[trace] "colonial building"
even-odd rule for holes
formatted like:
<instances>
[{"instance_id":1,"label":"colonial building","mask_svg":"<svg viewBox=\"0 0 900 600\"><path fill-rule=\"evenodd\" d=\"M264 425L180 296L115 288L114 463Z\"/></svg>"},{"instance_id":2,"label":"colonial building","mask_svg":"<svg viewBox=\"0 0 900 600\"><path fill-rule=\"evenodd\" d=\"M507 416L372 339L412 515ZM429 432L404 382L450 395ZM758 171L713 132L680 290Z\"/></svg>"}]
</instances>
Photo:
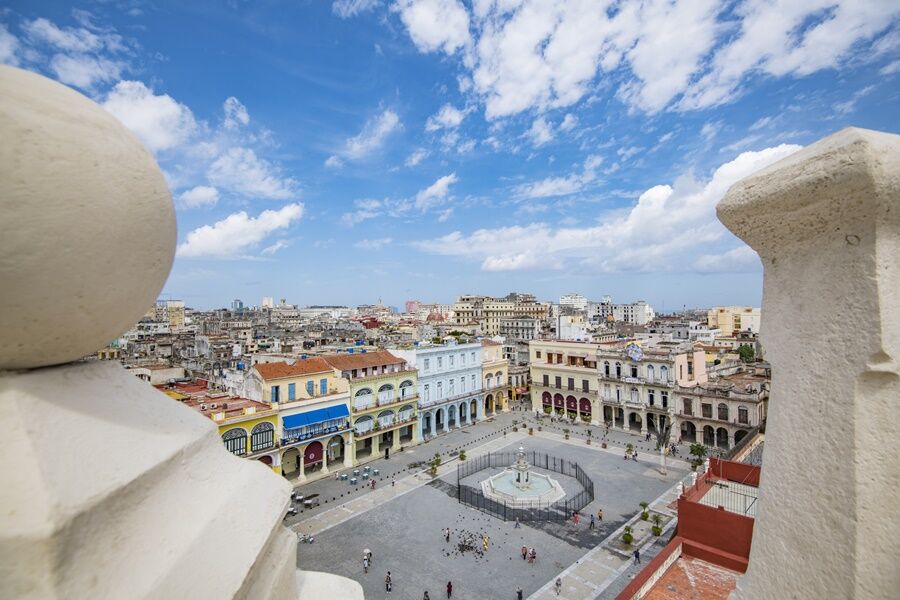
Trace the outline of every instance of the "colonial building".
<instances>
[{"instance_id":1,"label":"colonial building","mask_svg":"<svg viewBox=\"0 0 900 600\"><path fill-rule=\"evenodd\" d=\"M501 320L515 317L528 317L537 319L542 321L548 319L550 314L550 304L537 302L534 296L530 294L511 293L502 298L468 295L459 297L453 308L455 323L459 325L477 325L483 335L490 336L500 335Z\"/></svg>"},{"instance_id":2,"label":"colonial building","mask_svg":"<svg viewBox=\"0 0 900 600\"><path fill-rule=\"evenodd\" d=\"M597 361L597 353L600 345L596 343L555 340L542 340L529 342L532 409L580 420L586 422L599 423L601 412L598 400Z\"/></svg>"},{"instance_id":3,"label":"colonial building","mask_svg":"<svg viewBox=\"0 0 900 600\"><path fill-rule=\"evenodd\" d=\"M652 307L646 302L642 300L632 303L614 304L608 297L604 297L603 301L589 303L586 310L588 319L594 322L605 322L610 321L628 323L639 325L646 325L654 319L655 313Z\"/></svg>"},{"instance_id":4,"label":"colonial building","mask_svg":"<svg viewBox=\"0 0 900 600\"><path fill-rule=\"evenodd\" d=\"M503 354L503 344L485 338L481 342L482 346L482 368L483 388L485 392L485 413L507 410L509 401L513 397L508 373L510 364Z\"/></svg>"},{"instance_id":5,"label":"colonial building","mask_svg":"<svg viewBox=\"0 0 900 600\"><path fill-rule=\"evenodd\" d=\"M414 347L392 350L396 354L402 357L417 369L419 394L418 400L421 436L425 438L480 420L495 410L493 402L488 406L483 391L482 346L480 342L459 344L453 340L440 345L419 345Z\"/></svg>"},{"instance_id":6,"label":"colonial building","mask_svg":"<svg viewBox=\"0 0 900 600\"><path fill-rule=\"evenodd\" d=\"M761 321L761 313L759 308L736 306L729 307L716 307L709 309L707 316L707 324L710 329L718 329L726 335L739 331L759 333Z\"/></svg>"},{"instance_id":7,"label":"colonial building","mask_svg":"<svg viewBox=\"0 0 900 600\"><path fill-rule=\"evenodd\" d=\"M322 359L313 357L290 362L275 362L259 363L253 366L247 378L246 387L249 396L260 398L279 412L282 473L287 476L297 476L302 481L319 472L327 474L331 468L352 466L352 438L349 419L349 385L332 366Z\"/></svg>"},{"instance_id":8,"label":"colonial building","mask_svg":"<svg viewBox=\"0 0 900 600\"><path fill-rule=\"evenodd\" d=\"M417 372L406 360L386 351L328 354L321 358L335 369L349 382L354 446L354 463L382 455L389 456L391 450L398 451L401 447L416 444L420 440L417 424Z\"/></svg>"},{"instance_id":9,"label":"colonial building","mask_svg":"<svg viewBox=\"0 0 900 600\"><path fill-rule=\"evenodd\" d=\"M676 384L682 388L688 388L707 382L705 353L690 342L635 340L626 340L600 344L595 356L599 372L600 396L603 407L602 421L613 427L642 433L656 433L671 421L674 410L673 396Z\"/></svg>"},{"instance_id":10,"label":"colonial building","mask_svg":"<svg viewBox=\"0 0 900 600\"><path fill-rule=\"evenodd\" d=\"M768 368L751 366L735 369L733 373L692 387L675 386L674 393L676 400L676 411L673 438L678 431L682 441L727 449L738 443L753 429L759 426L766 418L770 379Z\"/></svg>"}]
</instances>

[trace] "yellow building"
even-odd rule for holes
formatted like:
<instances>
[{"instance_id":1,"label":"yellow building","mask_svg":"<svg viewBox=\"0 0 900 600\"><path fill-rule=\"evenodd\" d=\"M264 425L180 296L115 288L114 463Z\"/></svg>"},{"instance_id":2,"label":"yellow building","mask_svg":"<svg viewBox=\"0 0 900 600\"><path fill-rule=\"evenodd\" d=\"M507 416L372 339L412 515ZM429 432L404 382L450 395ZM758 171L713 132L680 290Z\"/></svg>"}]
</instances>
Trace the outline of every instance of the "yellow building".
<instances>
[{"instance_id":1,"label":"yellow building","mask_svg":"<svg viewBox=\"0 0 900 600\"><path fill-rule=\"evenodd\" d=\"M761 313L759 308L740 306L732 306L730 307L715 307L708 310L707 319L707 324L710 329L719 329L726 335L730 335L736 331L759 333L761 322Z\"/></svg>"},{"instance_id":2,"label":"yellow building","mask_svg":"<svg viewBox=\"0 0 900 600\"><path fill-rule=\"evenodd\" d=\"M259 363L250 370L247 383L249 394L258 397L278 412L282 471L285 476L296 476L300 482L313 476L327 474L332 470L351 466L353 441L350 426L349 397L350 384L322 358L313 357L289 362Z\"/></svg>"},{"instance_id":3,"label":"yellow building","mask_svg":"<svg viewBox=\"0 0 900 600\"><path fill-rule=\"evenodd\" d=\"M504 411L508 409L512 395L512 391L509 382L508 371L509 363L503 356L503 345L488 339L481 340L482 348L482 382L485 395L485 406L493 406L493 411Z\"/></svg>"},{"instance_id":4,"label":"yellow building","mask_svg":"<svg viewBox=\"0 0 900 600\"><path fill-rule=\"evenodd\" d=\"M529 343L529 349L532 401L532 410L541 410L547 414L554 412L559 416L566 416L573 420L578 419L596 424L602 423L599 402L597 352L600 345L596 343L558 340L534 340Z\"/></svg>"},{"instance_id":5,"label":"yellow building","mask_svg":"<svg viewBox=\"0 0 900 600\"><path fill-rule=\"evenodd\" d=\"M236 397L226 393L209 390L202 384L190 383L159 387L163 392L210 419L216 424L226 449L238 456L259 461L267 465L276 473L281 474L281 459L279 443L276 433L278 428L278 411L266 404L245 398Z\"/></svg>"}]
</instances>

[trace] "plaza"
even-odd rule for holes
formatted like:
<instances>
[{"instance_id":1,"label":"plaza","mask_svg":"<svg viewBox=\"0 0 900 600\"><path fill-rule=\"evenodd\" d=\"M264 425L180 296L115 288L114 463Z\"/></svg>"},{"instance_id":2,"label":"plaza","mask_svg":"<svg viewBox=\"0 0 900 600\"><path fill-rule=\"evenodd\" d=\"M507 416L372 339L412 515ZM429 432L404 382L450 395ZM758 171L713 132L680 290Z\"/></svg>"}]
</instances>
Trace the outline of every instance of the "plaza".
<instances>
[{"instance_id":1,"label":"plaza","mask_svg":"<svg viewBox=\"0 0 900 600\"><path fill-rule=\"evenodd\" d=\"M459 503L456 496L456 460L444 465L435 479L416 470L405 470L408 458L397 456L377 467L388 476L372 490L349 493L341 481L320 482L299 488L300 493L318 484L330 501L330 490L343 489L350 501L340 497L331 503L303 513L288 523L295 532L316 534L315 544L299 544L298 561L305 569L333 573L357 580L363 587L367 598L386 598L384 579L389 570L394 584L390 598L421 599L427 589L431 598L444 598L447 581L453 581L453 597L465 599L512 598L519 586L528 598L616 531L640 510L640 501L652 501L671 488L687 471L685 464L670 465L667 476L660 475L656 460L624 461L620 444L601 450L598 438L589 446L582 439L564 440L557 432L513 433L508 428L514 413L457 433L455 439L442 436L409 452L413 458L426 457L444 448L464 446L468 455L481 455L484 451L514 453L519 446L574 461L589 474L595 485L595 499L581 511L581 522L521 522L520 527ZM536 549L537 559L533 565L521 558L522 545ZM363 572L362 557L364 548L374 553L368 575ZM589 530L590 516L602 508L605 519ZM452 529L449 543L441 534L444 528ZM615 566L627 563L627 558L616 557ZM484 470L478 475L485 478L496 471Z\"/></svg>"}]
</instances>

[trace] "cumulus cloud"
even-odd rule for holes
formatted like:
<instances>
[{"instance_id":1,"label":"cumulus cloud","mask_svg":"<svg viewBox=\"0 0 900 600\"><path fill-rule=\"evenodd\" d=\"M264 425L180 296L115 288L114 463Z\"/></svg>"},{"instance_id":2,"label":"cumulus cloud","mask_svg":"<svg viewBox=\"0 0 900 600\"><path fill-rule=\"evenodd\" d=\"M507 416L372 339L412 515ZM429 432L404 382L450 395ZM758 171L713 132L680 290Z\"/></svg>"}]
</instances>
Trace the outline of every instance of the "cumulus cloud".
<instances>
[{"instance_id":1,"label":"cumulus cloud","mask_svg":"<svg viewBox=\"0 0 900 600\"><path fill-rule=\"evenodd\" d=\"M197 124L190 109L166 94L156 95L141 81L121 81L109 93L102 105L130 129L154 152L170 149L185 142L197 128Z\"/></svg>"},{"instance_id":2,"label":"cumulus cloud","mask_svg":"<svg viewBox=\"0 0 900 600\"><path fill-rule=\"evenodd\" d=\"M278 210L265 210L256 217L251 217L244 211L234 213L212 225L206 225L189 232L183 242L178 246L177 255L183 257L238 257L256 247L274 232L286 229L302 217L304 211L302 203L289 204Z\"/></svg>"},{"instance_id":3,"label":"cumulus cloud","mask_svg":"<svg viewBox=\"0 0 900 600\"><path fill-rule=\"evenodd\" d=\"M449 104L445 104L438 112L427 119L425 128L427 132L431 132L443 129L452 129L458 127L464 119L465 114L461 111Z\"/></svg>"},{"instance_id":4,"label":"cumulus cloud","mask_svg":"<svg viewBox=\"0 0 900 600\"><path fill-rule=\"evenodd\" d=\"M436 239L414 242L415 247L437 255L457 256L480 262L483 270L516 270L573 266L589 271L600 272L644 271L649 272L675 270L699 260L698 268L714 268L713 260L694 257L693 253L702 248L706 253L724 238L732 239L715 217L715 206L731 185L746 176L798 150L799 146L782 145L757 152L746 152L717 169L708 181L697 181L689 174L678 178L674 185L657 185L645 191L630 209L602 214L595 225L584 227L556 227L543 223L478 230L467 235L457 231ZM728 255L732 265L745 258L739 251ZM501 246L495 242L499 239L505 240Z\"/></svg>"},{"instance_id":5,"label":"cumulus cloud","mask_svg":"<svg viewBox=\"0 0 900 600\"><path fill-rule=\"evenodd\" d=\"M412 167L417 165L429 155L429 152L423 148L417 148L414 152L409 155L405 161L405 165L408 167Z\"/></svg>"},{"instance_id":6,"label":"cumulus cloud","mask_svg":"<svg viewBox=\"0 0 900 600\"><path fill-rule=\"evenodd\" d=\"M344 160L357 160L370 155L381 147L389 135L402 127L398 115L391 110L385 110L379 115L368 120L359 134L348 139L341 150L327 159L325 165L331 167L337 167L342 165Z\"/></svg>"},{"instance_id":7,"label":"cumulus cloud","mask_svg":"<svg viewBox=\"0 0 900 600\"><path fill-rule=\"evenodd\" d=\"M560 123L559 128L561 131L568 132L575 128L578 123L578 118L570 113L566 114L562 122Z\"/></svg>"},{"instance_id":8,"label":"cumulus cloud","mask_svg":"<svg viewBox=\"0 0 900 600\"><path fill-rule=\"evenodd\" d=\"M345 19L353 17L363 12L371 10L379 4L379 0L335 0L332 4L332 12L341 18Z\"/></svg>"},{"instance_id":9,"label":"cumulus cloud","mask_svg":"<svg viewBox=\"0 0 900 600\"><path fill-rule=\"evenodd\" d=\"M516 187L514 191L517 197L529 199L568 195L582 191L588 185L597 179L597 170L602 163L603 159L600 155L591 155L584 162L581 172L575 172L567 176L551 177L534 182L522 184Z\"/></svg>"},{"instance_id":10,"label":"cumulus cloud","mask_svg":"<svg viewBox=\"0 0 900 600\"><path fill-rule=\"evenodd\" d=\"M64 83L91 91L98 83L108 83L119 80L126 66L124 62L82 54L71 55L57 54L51 59L49 67L58 80Z\"/></svg>"},{"instance_id":11,"label":"cumulus cloud","mask_svg":"<svg viewBox=\"0 0 900 600\"><path fill-rule=\"evenodd\" d=\"M214 185L232 192L251 197L258 197L270 199L285 199L293 197L296 193L296 180L283 176L275 165L261 158L251 148L236 147L230 149L216 159L210 166L207 172L208 179Z\"/></svg>"},{"instance_id":12,"label":"cumulus cloud","mask_svg":"<svg viewBox=\"0 0 900 600\"><path fill-rule=\"evenodd\" d=\"M551 125L542 117L539 117L533 121L531 128L527 131L525 135L531 142L534 147L539 147L547 143L553 139L554 135Z\"/></svg>"},{"instance_id":13,"label":"cumulus cloud","mask_svg":"<svg viewBox=\"0 0 900 600\"><path fill-rule=\"evenodd\" d=\"M398 0L393 9L398 12L411 38L419 50L426 52L441 51L452 55L459 49L467 47L471 42L469 27L469 16L465 7L456 0Z\"/></svg>"},{"instance_id":14,"label":"cumulus cloud","mask_svg":"<svg viewBox=\"0 0 900 600\"><path fill-rule=\"evenodd\" d=\"M748 246L744 245L716 254L703 254L692 264L695 271L707 273L758 271L762 268L758 254Z\"/></svg>"},{"instance_id":15,"label":"cumulus cloud","mask_svg":"<svg viewBox=\"0 0 900 600\"><path fill-rule=\"evenodd\" d=\"M459 180L454 172L438 179L431 185L417 193L415 201L415 207L423 211L433 207L441 203L446 199L450 192L450 186Z\"/></svg>"},{"instance_id":16,"label":"cumulus cloud","mask_svg":"<svg viewBox=\"0 0 900 600\"><path fill-rule=\"evenodd\" d=\"M223 126L227 129L235 129L249 124L250 120L249 114L245 106L236 98L232 96L226 99L223 105L224 117Z\"/></svg>"},{"instance_id":17,"label":"cumulus cloud","mask_svg":"<svg viewBox=\"0 0 900 600\"><path fill-rule=\"evenodd\" d=\"M354 210L343 214L340 221L343 225L352 227L357 224L376 217L385 212L382 201L374 199L362 199L354 202Z\"/></svg>"},{"instance_id":18,"label":"cumulus cloud","mask_svg":"<svg viewBox=\"0 0 900 600\"><path fill-rule=\"evenodd\" d=\"M214 187L206 186L196 186L180 194L178 198L179 204L187 208L191 208L205 206L213 206L218 202L219 196L218 190Z\"/></svg>"},{"instance_id":19,"label":"cumulus cloud","mask_svg":"<svg viewBox=\"0 0 900 600\"><path fill-rule=\"evenodd\" d=\"M364 239L359 241L354 244L357 248L372 250L379 250L393 242L393 238L389 238L368 239Z\"/></svg>"},{"instance_id":20,"label":"cumulus cloud","mask_svg":"<svg viewBox=\"0 0 900 600\"><path fill-rule=\"evenodd\" d=\"M17 55L20 45L18 38L10 32L4 24L0 23L0 63L14 66L18 66L20 61Z\"/></svg>"},{"instance_id":21,"label":"cumulus cloud","mask_svg":"<svg viewBox=\"0 0 900 600\"><path fill-rule=\"evenodd\" d=\"M632 108L653 114L671 107L680 110L701 109L734 100L753 74L802 77L823 69L835 68L861 52L891 26L900 12L900 5L879 0L810 0L806 2L774 2L770 0L748 0L734 6L712 0L681 1L655 0L611 4L608 0L477 0L469 8L456 0L399 1L394 7L414 44L421 52L441 52L459 59L463 72L460 89L482 100L488 120L536 109L540 111L573 105L597 87L597 78L606 78L618 98Z\"/></svg>"}]
</instances>

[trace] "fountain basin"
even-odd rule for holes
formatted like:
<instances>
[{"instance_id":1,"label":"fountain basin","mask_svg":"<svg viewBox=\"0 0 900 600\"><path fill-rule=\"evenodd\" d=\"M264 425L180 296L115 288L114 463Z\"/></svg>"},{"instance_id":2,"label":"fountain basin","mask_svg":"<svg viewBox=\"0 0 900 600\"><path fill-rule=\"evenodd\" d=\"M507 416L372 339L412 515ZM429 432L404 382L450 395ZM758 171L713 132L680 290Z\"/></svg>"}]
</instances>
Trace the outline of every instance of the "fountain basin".
<instances>
[{"instance_id":1,"label":"fountain basin","mask_svg":"<svg viewBox=\"0 0 900 600\"><path fill-rule=\"evenodd\" d=\"M482 481L481 485L483 493L486 497L513 507L526 508L538 505L544 505L555 502L565 497L566 493L557 481L546 475L530 471L527 487L523 489L517 484L516 479L518 472L514 469L506 469L500 473Z\"/></svg>"}]
</instances>

